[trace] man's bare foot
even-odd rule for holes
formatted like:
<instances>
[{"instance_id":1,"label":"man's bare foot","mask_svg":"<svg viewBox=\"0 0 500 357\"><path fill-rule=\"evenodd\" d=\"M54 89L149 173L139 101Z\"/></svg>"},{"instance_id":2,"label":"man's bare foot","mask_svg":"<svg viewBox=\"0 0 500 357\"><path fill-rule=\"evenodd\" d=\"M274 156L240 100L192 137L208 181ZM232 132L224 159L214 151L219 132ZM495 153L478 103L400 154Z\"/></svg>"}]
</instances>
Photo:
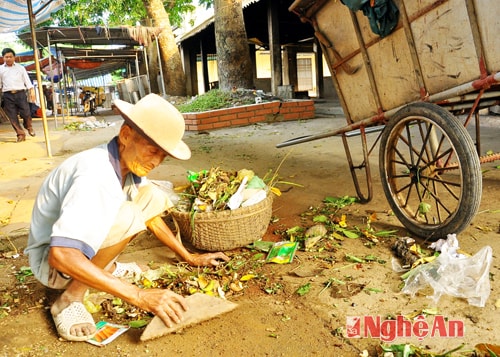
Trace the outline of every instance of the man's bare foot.
<instances>
[{"instance_id":1,"label":"man's bare foot","mask_svg":"<svg viewBox=\"0 0 500 357\"><path fill-rule=\"evenodd\" d=\"M51 313L53 317L56 328L60 336L71 341L84 341L92 337L96 330L95 323L90 313L85 308L81 301L72 301L64 296L64 294L55 301L55 302L51 307Z\"/></svg>"}]
</instances>

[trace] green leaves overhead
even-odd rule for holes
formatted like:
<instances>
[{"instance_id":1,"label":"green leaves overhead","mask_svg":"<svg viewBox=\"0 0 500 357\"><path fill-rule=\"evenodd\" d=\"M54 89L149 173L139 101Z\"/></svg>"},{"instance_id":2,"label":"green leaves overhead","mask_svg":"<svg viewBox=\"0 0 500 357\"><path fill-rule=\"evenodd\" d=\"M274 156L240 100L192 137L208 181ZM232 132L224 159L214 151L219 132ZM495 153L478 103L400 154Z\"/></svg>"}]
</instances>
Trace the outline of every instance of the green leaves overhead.
<instances>
[{"instance_id":1,"label":"green leaves overhead","mask_svg":"<svg viewBox=\"0 0 500 357\"><path fill-rule=\"evenodd\" d=\"M116 1L114 0L102 0L98 1L84 0L66 0L65 7L53 14L53 22L57 22L61 26L91 26L104 25L108 26L135 25L138 21L143 25L150 25L145 21L147 17L145 7L145 1L129 0ZM194 10L193 0L163 1L166 10L169 15L170 21L173 26L179 25L184 14Z\"/></svg>"}]
</instances>

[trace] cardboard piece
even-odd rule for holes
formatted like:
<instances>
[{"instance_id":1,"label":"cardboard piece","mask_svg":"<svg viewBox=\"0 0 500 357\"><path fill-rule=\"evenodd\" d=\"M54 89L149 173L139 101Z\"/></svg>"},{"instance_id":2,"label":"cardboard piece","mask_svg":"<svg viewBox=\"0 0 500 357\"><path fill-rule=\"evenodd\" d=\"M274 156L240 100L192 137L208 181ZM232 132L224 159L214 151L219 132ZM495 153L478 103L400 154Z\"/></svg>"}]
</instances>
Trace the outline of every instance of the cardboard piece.
<instances>
[{"instance_id":1,"label":"cardboard piece","mask_svg":"<svg viewBox=\"0 0 500 357\"><path fill-rule=\"evenodd\" d=\"M183 319L180 323L176 324L171 328L167 327L159 317L155 316L147 326L140 338L141 341L146 341L166 335L195 324L200 322L205 321L222 314L231 311L237 307L237 304L220 298L200 293L196 293L186 298L188 309L184 314Z\"/></svg>"}]
</instances>

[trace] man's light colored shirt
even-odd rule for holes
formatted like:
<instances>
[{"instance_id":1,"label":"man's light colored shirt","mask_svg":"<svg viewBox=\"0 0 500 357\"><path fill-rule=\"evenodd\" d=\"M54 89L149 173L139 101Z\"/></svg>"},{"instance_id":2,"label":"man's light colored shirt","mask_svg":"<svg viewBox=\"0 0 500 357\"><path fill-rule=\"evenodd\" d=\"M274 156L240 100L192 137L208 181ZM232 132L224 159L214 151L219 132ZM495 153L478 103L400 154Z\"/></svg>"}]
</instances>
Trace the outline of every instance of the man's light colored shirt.
<instances>
[{"instance_id":1,"label":"man's light colored shirt","mask_svg":"<svg viewBox=\"0 0 500 357\"><path fill-rule=\"evenodd\" d=\"M134 193L138 192L137 185L144 184L149 181L133 175L133 180L126 180L132 184L127 185L122 189L116 138L109 143L79 153L67 159L58 167L48 175L41 187L33 208L28 244L25 253L29 255L30 266L36 277L48 277L48 266L46 262L49 247L57 241L56 245L74 248L80 250L88 259L92 259L103 243L116 219L121 205L127 200L132 200Z\"/></svg>"},{"instance_id":2,"label":"man's light colored shirt","mask_svg":"<svg viewBox=\"0 0 500 357\"><path fill-rule=\"evenodd\" d=\"M15 90L21 90L30 89L34 87L25 68L21 65L15 62L12 66L8 66L4 64L0 66L0 87L3 92Z\"/></svg>"}]
</instances>

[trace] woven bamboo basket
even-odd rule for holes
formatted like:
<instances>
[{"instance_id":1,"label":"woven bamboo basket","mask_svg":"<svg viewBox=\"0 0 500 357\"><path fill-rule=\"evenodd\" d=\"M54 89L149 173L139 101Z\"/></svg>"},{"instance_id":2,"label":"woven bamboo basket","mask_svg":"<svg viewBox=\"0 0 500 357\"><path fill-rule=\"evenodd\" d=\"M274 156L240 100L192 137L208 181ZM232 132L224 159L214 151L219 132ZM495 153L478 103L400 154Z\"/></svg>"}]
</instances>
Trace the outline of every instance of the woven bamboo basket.
<instances>
[{"instance_id":1,"label":"woven bamboo basket","mask_svg":"<svg viewBox=\"0 0 500 357\"><path fill-rule=\"evenodd\" d=\"M196 248L207 251L223 251L241 247L261 239L268 227L272 214L273 193L269 193L266 199L254 205L233 210L229 210L206 212L200 212L192 216L190 212L180 212L174 209L170 213L177 223L182 239L187 240Z\"/></svg>"}]
</instances>

